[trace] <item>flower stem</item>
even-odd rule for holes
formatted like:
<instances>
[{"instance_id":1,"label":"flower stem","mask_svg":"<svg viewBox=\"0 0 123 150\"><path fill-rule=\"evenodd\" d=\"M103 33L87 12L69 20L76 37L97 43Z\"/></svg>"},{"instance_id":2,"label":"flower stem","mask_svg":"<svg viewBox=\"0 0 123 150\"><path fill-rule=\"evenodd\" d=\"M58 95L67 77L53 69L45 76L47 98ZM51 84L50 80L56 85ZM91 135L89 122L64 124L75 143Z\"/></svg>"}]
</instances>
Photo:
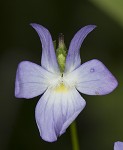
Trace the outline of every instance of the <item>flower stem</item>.
<instances>
[{"instance_id":1,"label":"flower stem","mask_svg":"<svg viewBox=\"0 0 123 150\"><path fill-rule=\"evenodd\" d=\"M72 144L73 150L79 150L79 143L77 133L76 122L75 121L71 124L70 128L71 134Z\"/></svg>"}]
</instances>

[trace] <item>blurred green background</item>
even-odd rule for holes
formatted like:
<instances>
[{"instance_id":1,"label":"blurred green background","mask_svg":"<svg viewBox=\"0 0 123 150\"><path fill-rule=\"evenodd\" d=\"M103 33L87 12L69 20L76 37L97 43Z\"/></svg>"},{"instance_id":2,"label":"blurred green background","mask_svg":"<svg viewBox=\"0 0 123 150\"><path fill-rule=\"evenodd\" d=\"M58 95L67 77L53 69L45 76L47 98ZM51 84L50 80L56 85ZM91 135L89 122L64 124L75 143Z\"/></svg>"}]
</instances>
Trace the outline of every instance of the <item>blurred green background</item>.
<instances>
[{"instance_id":1,"label":"blurred green background","mask_svg":"<svg viewBox=\"0 0 123 150\"><path fill-rule=\"evenodd\" d=\"M65 36L65 41L68 48L70 41L75 33L82 27L89 24L94 24L98 26L85 40L81 48L81 57L83 62L96 58L102 61L116 77L119 83L118 88L111 94L104 96L92 96L82 95L88 104L78 117L77 120L78 133L81 150L113 150L113 143L119 140L123 141L123 66L123 0L80 0L72 1L60 0L62 1L54 0L14 0L12 1L6 0L0 2L0 13L1 17L0 30L0 84L0 150L47 150L51 149L53 150L57 149L62 150L72 150L70 132L67 128L67 132L59 138L57 142L51 143L44 142L40 137L35 121L34 112L36 104L40 97L29 100L14 98L14 82L18 63L24 60L28 60L40 64L41 50L41 45L37 33L33 30L29 24L33 22L38 23L48 28L51 33L54 40L58 38L59 33L63 33Z\"/></svg>"}]
</instances>

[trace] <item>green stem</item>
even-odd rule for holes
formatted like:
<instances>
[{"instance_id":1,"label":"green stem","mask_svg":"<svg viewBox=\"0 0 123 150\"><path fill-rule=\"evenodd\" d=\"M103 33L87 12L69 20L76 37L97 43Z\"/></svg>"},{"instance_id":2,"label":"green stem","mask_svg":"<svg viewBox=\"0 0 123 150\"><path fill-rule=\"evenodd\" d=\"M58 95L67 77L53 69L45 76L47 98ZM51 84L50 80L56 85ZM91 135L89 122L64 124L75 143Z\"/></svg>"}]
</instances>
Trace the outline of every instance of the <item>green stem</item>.
<instances>
[{"instance_id":1,"label":"green stem","mask_svg":"<svg viewBox=\"0 0 123 150\"><path fill-rule=\"evenodd\" d=\"M77 133L76 122L75 121L71 124L70 128L71 134L72 144L73 150L79 150L79 145Z\"/></svg>"}]
</instances>

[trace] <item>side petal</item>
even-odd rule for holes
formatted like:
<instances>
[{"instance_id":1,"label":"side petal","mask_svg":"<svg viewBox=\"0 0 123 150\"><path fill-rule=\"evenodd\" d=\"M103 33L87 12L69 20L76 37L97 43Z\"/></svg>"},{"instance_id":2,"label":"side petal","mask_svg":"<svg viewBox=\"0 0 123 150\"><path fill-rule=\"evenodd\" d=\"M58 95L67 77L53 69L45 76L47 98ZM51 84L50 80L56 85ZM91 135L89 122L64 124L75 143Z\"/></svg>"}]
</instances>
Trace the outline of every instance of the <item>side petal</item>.
<instances>
[{"instance_id":1,"label":"side petal","mask_svg":"<svg viewBox=\"0 0 123 150\"><path fill-rule=\"evenodd\" d=\"M114 150L123 150L123 142L117 141L119 142L115 142L114 145Z\"/></svg>"},{"instance_id":2,"label":"side petal","mask_svg":"<svg viewBox=\"0 0 123 150\"><path fill-rule=\"evenodd\" d=\"M35 114L36 120L40 134L43 140L50 142L56 141L58 136L59 136L64 133L66 129L73 121L83 109L84 108L86 103L85 101L80 95L76 89L73 89L62 93L62 92L55 91L51 89L48 89L41 98L38 103L36 107Z\"/></svg>"},{"instance_id":3,"label":"side petal","mask_svg":"<svg viewBox=\"0 0 123 150\"><path fill-rule=\"evenodd\" d=\"M48 85L48 78L51 78L52 77L51 73L50 73L42 68L42 67L38 65L31 62L25 61L21 62L18 66L17 73L16 73L15 90L15 96L18 98L32 98L41 94L47 89Z\"/></svg>"},{"instance_id":4,"label":"side petal","mask_svg":"<svg viewBox=\"0 0 123 150\"><path fill-rule=\"evenodd\" d=\"M38 24L32 23L31 26L35 29L38 34L40 38L40 40L42 44L42 54L41 63L42 67L51 72L55 72L59 71L58 63L57 62L56 55L54 49L52 38L49 31L45 28L42 26Z\"/></svg>"},{"instance_id":5,"label":"side petal","mask_svg":"<svg viewBox=\"0 0 123 150\"><path fill-rule=\"evenodd\" d=\"M81 66L71 73L71 77L74 78L74 79L76 83L76 88L82 93L90 95L102 95L109 94L111 92L117 87L118 83L114 76L111 73L106 67L103 63L98 60L94 59L95 60L91 60L81 65Z\"/></svg>"},{"instance_id":6,"label":"side petal","mask_svg":"<svg viewBox=\"0 0 123 150\"><path fill-rule=\"evenodd\" d=\"M82 43L86 37L96 26L94 25L88 25L82 28L76 33L71 42L69 47L68 54L66 60L66 65L65 72L69 72L68 71L70 72L77 68L79 65L80 67L81 62L80 55L80 48Z\"/></svg>"}]
</instances>

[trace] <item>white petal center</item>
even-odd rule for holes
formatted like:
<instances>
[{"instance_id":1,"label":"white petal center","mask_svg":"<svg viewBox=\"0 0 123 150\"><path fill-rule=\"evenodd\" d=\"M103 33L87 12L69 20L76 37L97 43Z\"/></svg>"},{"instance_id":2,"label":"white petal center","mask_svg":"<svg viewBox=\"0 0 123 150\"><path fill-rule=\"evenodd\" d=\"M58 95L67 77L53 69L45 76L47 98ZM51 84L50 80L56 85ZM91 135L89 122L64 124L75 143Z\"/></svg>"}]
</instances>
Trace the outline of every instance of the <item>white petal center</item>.
<instances>
[{"instance_id":1,"label":"white petal center","mask_svg":"<svg viewBox=\"0 0 123 150\"><path fill-rule=\"evenodd\" d=\"M50 79L50 84L49 88L53 89L54 91L60 93L64 93L68 92L71 88L75 87L75 79L72 79L70 75L66 74L68 75L65 74L61 74L56 76L52 79Z\"/></svg>"}]
</instances>

